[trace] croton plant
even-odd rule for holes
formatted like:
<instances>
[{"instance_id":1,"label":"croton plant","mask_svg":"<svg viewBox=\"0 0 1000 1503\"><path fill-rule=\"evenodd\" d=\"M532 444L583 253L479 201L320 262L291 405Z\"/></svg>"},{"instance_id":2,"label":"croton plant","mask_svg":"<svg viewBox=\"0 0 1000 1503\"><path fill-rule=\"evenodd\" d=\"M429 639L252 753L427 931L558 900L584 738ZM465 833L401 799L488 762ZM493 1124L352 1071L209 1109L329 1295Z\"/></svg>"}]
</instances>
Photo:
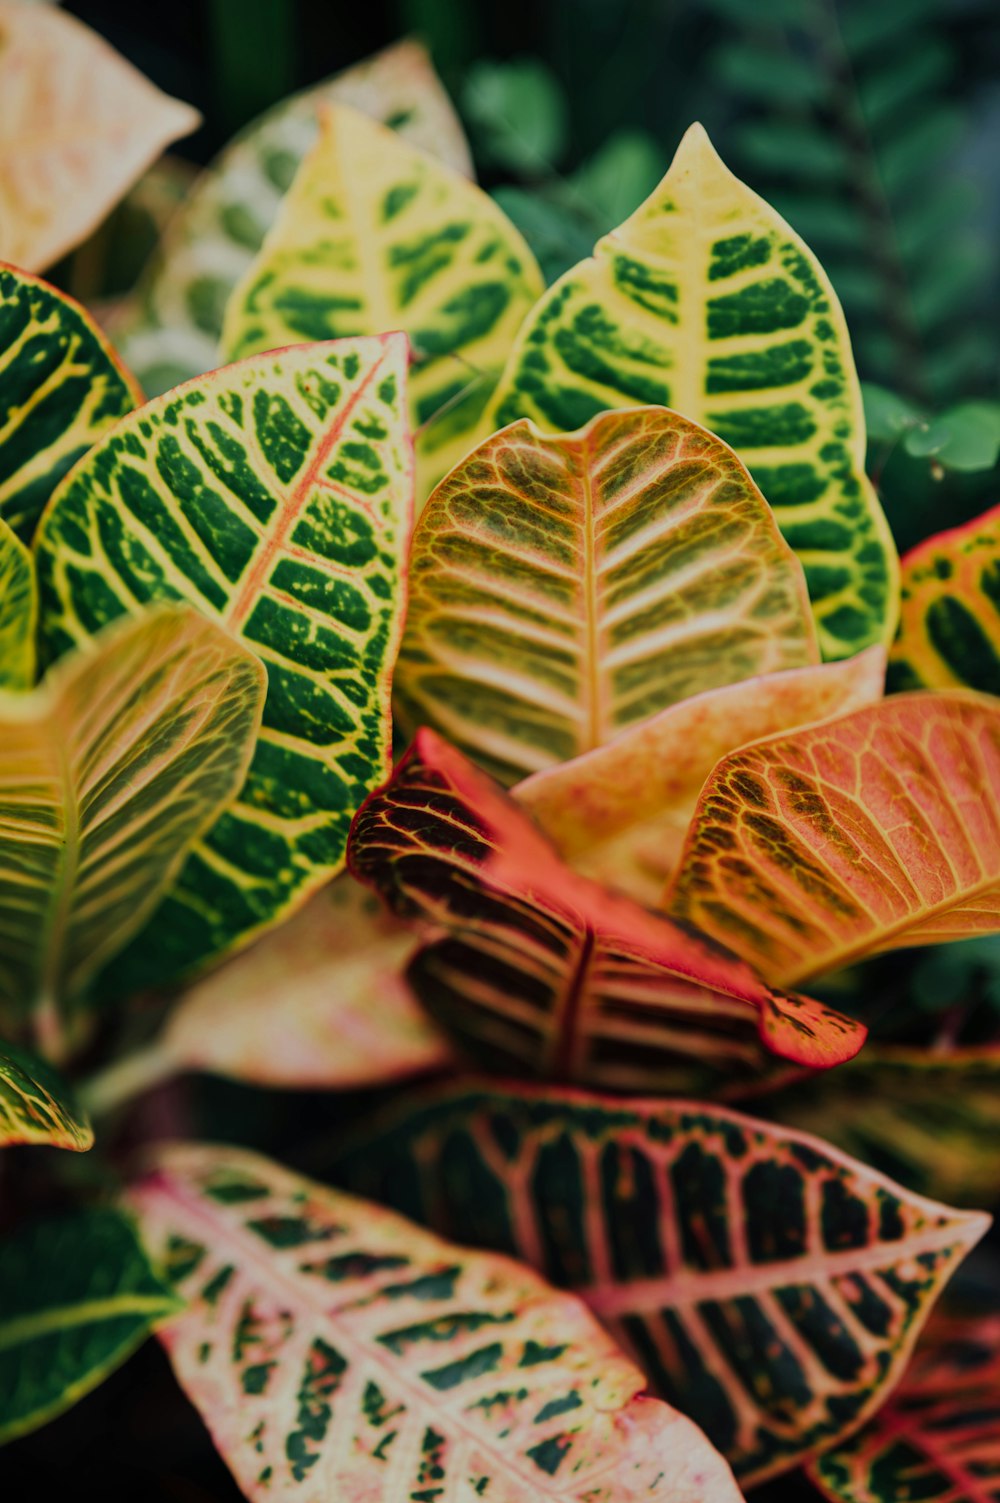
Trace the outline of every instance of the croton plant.
<instances>
[{"instance_id":1,"label":"croton plant","mask_svg":"<svg viewBox=\"0 0 1000 1503\"><path fill-rule=\"evenodd\" d=\"M277 107L245 130L191 189L136 292L104 319L130 370L91 314L36 274L82 238L195 113L160 94L80 24L53 8L0 6L0 942L0 1142L6 1144L0 1251L0 1439L20 1438L77 1402L153 1332L247 1497L377 1503L723 1503L798 1466L835 1503L988 1503L1000 1486L1000 1324L975 1281L922 1331L1000 1191L1000 1041L915 1002L878 1027L901 966L870 957L1000 932L1000 511L923 543L900 567L866 464L861 400L844 317L820 264L780 216L728 170L695 124L651 197L548 289L520 233L475 182L458 122L419 45L408 42ZM316 1179L242 1148L190 1141L180 1110L148 1110L191 1071L352 1096L351 1120L309 1158Z\"/></svg>"}]
</instances>

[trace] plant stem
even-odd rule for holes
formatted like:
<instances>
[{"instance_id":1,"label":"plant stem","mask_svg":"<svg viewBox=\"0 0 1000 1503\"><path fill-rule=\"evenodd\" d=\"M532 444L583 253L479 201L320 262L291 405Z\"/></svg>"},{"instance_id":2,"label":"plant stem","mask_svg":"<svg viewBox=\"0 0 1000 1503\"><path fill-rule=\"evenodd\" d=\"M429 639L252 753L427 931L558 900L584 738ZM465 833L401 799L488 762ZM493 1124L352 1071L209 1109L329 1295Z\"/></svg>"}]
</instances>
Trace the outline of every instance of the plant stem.
<instances>
[{"instance_id":1,"label":"plant stem","mask_svg":"<svg viewBox=\"0 0 1000 1503\"><path fill-rule=\"evenodd\" d=\"M164 1041L155 1042L114 1062L79 1087L79 1095L82 1103L92 1116L101 1116L131 1100L136 1096L169 1078L178 1071L178 1065Z\"/></svg>"}]
</instances>

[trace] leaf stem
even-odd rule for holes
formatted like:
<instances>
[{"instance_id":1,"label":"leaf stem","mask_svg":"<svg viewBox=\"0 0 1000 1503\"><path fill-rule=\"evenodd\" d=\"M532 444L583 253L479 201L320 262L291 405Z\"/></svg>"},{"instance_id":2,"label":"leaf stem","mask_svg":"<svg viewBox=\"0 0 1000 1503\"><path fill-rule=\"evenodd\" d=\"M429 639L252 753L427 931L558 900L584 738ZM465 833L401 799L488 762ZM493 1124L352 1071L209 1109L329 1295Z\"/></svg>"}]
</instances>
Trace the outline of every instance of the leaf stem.
<instances>
[{"instance_id":1,"label":"leaf stem","mask_svg":"<svg viewBox=\"0 0 1000 1503\"><path fill-rule=\"evenodd\" d=\"M95 1117L104 1115L166 1080L176 1073L179 1066L163 1039L157 1041L117 1060L82 1084L78 1089L79 1098L89 1114Z\"/></svg>"}]
</instances>

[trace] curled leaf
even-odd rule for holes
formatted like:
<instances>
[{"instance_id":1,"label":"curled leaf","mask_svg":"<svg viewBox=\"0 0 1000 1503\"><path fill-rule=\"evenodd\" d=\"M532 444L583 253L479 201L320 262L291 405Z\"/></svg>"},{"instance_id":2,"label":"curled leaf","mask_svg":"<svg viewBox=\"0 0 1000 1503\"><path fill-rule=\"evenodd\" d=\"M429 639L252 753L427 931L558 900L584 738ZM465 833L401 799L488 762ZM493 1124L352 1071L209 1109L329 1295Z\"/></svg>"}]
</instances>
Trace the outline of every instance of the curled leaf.
<instances>
[{"instance_id":1,"label":"curled leaf","mask_svg":"<svg viewBox=\"0 0 1000 1503\"><path fill-rule=\"evenodd\" d=\"M80 1108L69 1085L42 1060L8 1042L0 1042L0 1146L19 1144L37 1144L83 1152L93 1145L93 1132L85 1112Z\"/></svg>"}]
</instances>

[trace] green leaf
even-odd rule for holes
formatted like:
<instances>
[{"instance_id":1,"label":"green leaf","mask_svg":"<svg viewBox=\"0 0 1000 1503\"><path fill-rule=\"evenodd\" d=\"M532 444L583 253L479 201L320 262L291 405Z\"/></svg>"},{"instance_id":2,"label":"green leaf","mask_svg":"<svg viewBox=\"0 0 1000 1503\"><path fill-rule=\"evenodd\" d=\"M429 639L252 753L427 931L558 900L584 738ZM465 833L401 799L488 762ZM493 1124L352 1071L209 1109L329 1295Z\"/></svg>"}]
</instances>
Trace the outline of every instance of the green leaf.
<instances>
[{"instance_id":1,"label":"green leaf","mask_svg":"<svg viewBox=\"0 0 1000 1503\"><path fill-rule=\"evenodd\" d=\"M879 58L877 66L865 71L857 80L859 100L870 129L880 130L894 114L906 106L920 106L925 99L940 91L947 83L952 73L953 59L947 46L942 39L929 35L919 37L908 47L895 54L889 50Z\"/></svg>"},{"instance_id":2,"label":"green leaf","mask_svg":"<svg viewBox=\"0 0 1000 1503\"><path fill-rule=\"evenodd\" d=\"M850 179L851 160L844 145L839 138L828 131L805 121L794 121L761 119L745 122L733 131L734 140L745 158L755 167L764 171L804 177L811 183L836 184Z\"/></svg>"},{"instance_id":3,"label":"green leaf","mask_svg":"<svg viewBox=\"0 0 1000 1503\"><path fill-rule=\"evenodd\" d=\"M724 43L711 55L710 65L724 87L756 102L772 106L778 101L787 106L823 105L829 89L829 80L812 58L790 51L783 53L748 36L742 36L737 40ZM744 22L745 14L736 18Z\"/></svg>"},{"instance_id":4,"label":"green leaf","mask_svg":"<svg viewBox=\"0 0 1000 1503\"><path fill-rule=\"evenodd\" d=\"M462 100L467 118L476 128L485 155L494 164L530 178L549 175L565 152L568 134L568 112L562 86L546 65L537 58L526 57L502 62L479 61L469 70L463 88Z\"/></svg>"},{"instance_id":5,"label":"green leaf","mask_svg":"<svg viewBox=\"0 0 1000 1503\"><path fill-rule=\"evenodd\" d=\"M922 113L920 119L881 143L878 155L879 172L886 191L891 198L917 188L931 174L940 169L942 160L955 150L965 134L965 118L960 107L954 104L932 106Z\"/></svg>"},{"instance_id":6,"label":"green leaf","mask_svg":"<svg viewBox=\"0 0 1000 1503\"><path fill-rule=\"evenodd\" d=\"M859 55L881 48L878 62L882 61L884 51L901 32L907 40L921 22L938 16L941 11L941 0L881 0L878 5L861 3L845 6L837 12L842 36L848 51ZM793 7L797 0L787 0Z\"/></svg>"},{"instance_id":7,"label":"green leaf","mask_svg":"<svg viewBox=\"0 0 1000 1503\"><path fill-rule=\"evenodd\" d=\"M331 104L322 110L320 139L306 157L258 257L235 289L226 313L222 344L230 359L297 342L402 329L412 339L411 412L417 436L420 497L489 430L482 412L522 319L542 289L541 276L526 245L493 201L474 185L360 113Z\"/></svg>"},{"instance_id":8,"label":"green leaf","mask_svg":"<svg viewBox=\"0 0 1000 1503\"><path fill-rule=\"evenodd\" d=\"M80 1107L67 1083L42 1060L10 1043L0 1041L0 1146L19 1144L38 1144L77 1151L87 1150L93 1145L93 1132L86 1114Z\"/></svg>"},{"instance_id":9,"label":"green leaf","mask_svg":"<svg viewBox=\"0 0 1000 1503\"><path fill-rule=\"evenodd\" d=\"M129 1220L111 1209L94 1209L25 1227L0 1239L0 1444L38 1428L74 1405L124 1362L159 1320L177 1310L178 1302L150 1266Z\"/></svg>"},{"instance_id":10,"label":"green leaf","mask_svg":"<svg viewBox=\"0 0 1000 1503\"><path fill-rule=\"evenodd\" d=\"M36 664L37 596L34 565L31 555L7 524L0 519L0 690L20 690L30 688L34 681Z\"/></svg>"},{"instance_id":11,"label":"green leaf","mask_svg":"<svg viewBox=\"0 0 1000 1503\"><path fill-rule=\"evenodd\" d=\"M276 105L240 132L208 167L173 219L137 290L134 309L115 333L122 352L149 392L154 395L218 365L217 347L227 299L258 251L300 163L317 138L317 108L331 99L359 109L397 130L401 136L470 177L473 170L460 125L423 46L409 39Z\"/></svg>"},{"instance_id":12,"label":"green leaf","mask_svg":"<svg viewBox=\"0 0 1000 1503\"><path fill-rule=\"evenodd\" d=\"M893 442L903 434L922 423L924 419L924 413L908 399L882 386L869 382L862 382L861 386L868 440L878 442Z\"/></svg>"},{"instance_id":13,"label":"green leaf","mask_svg":"<svg viewBox=\"0 0 1000 1503\"><path fill-rule=\"evenodd\" d=\"M636 209L655 187L663 172L663 154L655 140L644 132L621 130L611 134L598 151L578 168L571 179L572 187L588 205L600 232L611 228ZM589 252L589 244L580 251L585 257Z\"/></svg>"},{"instance_id":14,"label":"green leaf","mask_svg":"<svg viewBox=\"0 0 1000 1503\"><path fill-rule=\"evenodd\" d=\"M589 252L595 230L590 214L582 215L580 203L573 197L568 203L564 185L559 183L528 189L505 185L495 189L492 195L497 204L523 236L538 262L547 285L553 281Z\"/></svg>"},{"instance_id":15,"label":"green leaf","mask_svg":"<svg viewBox=\"0 0 1000 1503\"><path fill-rule=\"evenodd\" d=\"M958 405L910 431L904 442L904 447L912 456L932 458L945 467L956 471L979 472L994 469L1000 456L1000 402L970 401Z\"/></svg>"},{"instance_id":16,"label":"green leaf","mask_svg":"<svg viewBox=\"0 0 1000 1503\"><path fill-rule=\"evenodd\" d=\"M896 557L888 527L864 470L864 435L860 394L842 311L819 265L788 225L722 165L701 126L690 128L663 183L630 219L598 243L594 254L551 287L523 324L489 411L496 426L531 415L547 430L573 431L601 409L659 402L703 424L738 451L774 510L782 532L803 561L824 656L839 659L892 636L896 609Z\"/></svg>"},{"instance_id":17,"label":"green leaf","mask_svg":"<svg viewBox=\"0 0 1000 1503\"><path fill-rule=\"evenodd\" d=\"M78 304L36 277L0 263L0 517L25 539L29 539L40 513L59 481L110 426L142 400L141 392L95 324Z\"/></svg>"},{"instance_id":18,"label":"green leaf","mask_svg":"<svg viewBox=\"0 0 1000 1503\"><path fill-rule=\"evenodd\" d=\"M259 723L265 678L259 664L224 632L185 608L172 607L123 623L55 666L33 695L0 695L0 1017L8 1033L33 1032L43 1050L55 1058L86 1035L86 1024L73 1008L100 967L137 931L177 874L192 841L215 820L241 786Z\"/></svg>"},{"instance_id":19,"label":"green leaf","mask_svg":"<svg viewBox=\"0 0 1000 1503\"><path fill-rule=\"evenodd\" d=\"M93 450L53 500L37 539L43 638L51 654L86 639L96 626L151 601L184 598L244 640L267 666L268 690L262 731L241 797L193 850L166 902L102 983L110 993L163 984L182 971L245 942L285 916L340 868L353 810L386 773L389 760L389 682L402 624L404 571L412 506L412 456L405 415L406 339L394 334L281 351L220 370L147 404Z\"/></svg>"}]
</instances>

